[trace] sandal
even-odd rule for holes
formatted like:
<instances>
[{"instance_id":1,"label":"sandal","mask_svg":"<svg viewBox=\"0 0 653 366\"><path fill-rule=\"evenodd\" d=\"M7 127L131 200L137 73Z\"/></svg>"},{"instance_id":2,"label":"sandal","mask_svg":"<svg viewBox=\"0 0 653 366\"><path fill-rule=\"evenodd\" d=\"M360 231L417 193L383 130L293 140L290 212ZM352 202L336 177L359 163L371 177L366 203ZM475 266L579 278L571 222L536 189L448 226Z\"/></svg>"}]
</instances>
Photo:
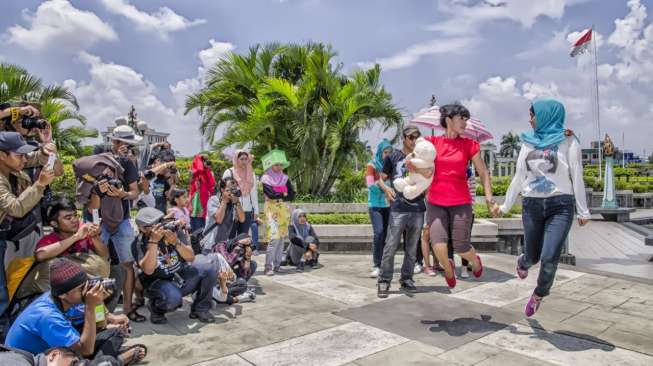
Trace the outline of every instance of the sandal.
<instances>
[{"instance_id":1,"label":"sandal","mask_svg":"<svg viewBox=\"0 0 653 366\"><path fill-rule=\"evenodd\" d=\"M144 306L145 304L145 299L141 297L137 297L133 300L132 305L133 307L137 309Z\"/></svg>"},{"instance_id":2,"label":"sandal","mask_svg":"<svg viewBox=\"0 0 653 366\"><path fill-rule=\"evenodd\" d=\"M138 308L137 307L133 307L131 311L126 314L129 320L137 323L141 323L146 321L147 319L146 317L142 315L137 312Z\"/></svg>"},{"instance_id":3,"label":"sandal","mask_svg":"<svg viewBox=\"0 0 653 366\"><path fill-rule=\"evenodd\" d=\"M123 361L124 365L129 365L141 362L147 356L148 350L146 346L142 344L136 344L126 348L121 352L119 356L122 356L129 352L134 350L138 348L142 349L142 353L140 352L134 351L129 361L125 360Z\"/></svg>"}]
</instances>

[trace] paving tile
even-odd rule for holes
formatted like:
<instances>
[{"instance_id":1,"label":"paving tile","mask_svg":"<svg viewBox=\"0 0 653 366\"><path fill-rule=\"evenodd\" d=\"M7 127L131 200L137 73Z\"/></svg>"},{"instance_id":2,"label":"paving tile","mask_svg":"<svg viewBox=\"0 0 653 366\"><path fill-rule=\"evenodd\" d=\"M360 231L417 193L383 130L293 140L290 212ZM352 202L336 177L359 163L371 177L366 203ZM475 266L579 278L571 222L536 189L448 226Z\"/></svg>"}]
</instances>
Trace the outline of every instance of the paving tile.
<instances>
[{"instance_id":1,"label":"paving tile","mask_svg":"<svg viewBox=\"0 0 653 366\"><path fill-rule=\"evenodd\" d=\"M338 366L403 343L409 341L403 337L360 323L352 322L336 327L327 329L300 337L293 338L277 343L247 351L239 354L244 359L258 366L272 365L277 366L293 365L312 366Z\"/></svg>"},{"instance_id":2,"label":"paving tile","mask_svg":"<svg viewBox=\"0 0 653 366\"><path fill-rule=\"evenodd\" d=\"M477 340L463 345L459 347L450 350L442 354L438 355L439 358L447 360L450 362L454 362L464 366L474 365L482 361L492 357L498 354L506 351L499 348L482 343Z\"/></svg>"},{"instance_id":3,"label":"paving tile","mask_svg":"<svg viewBox=\"0 0 653 366\"><path fill-rule=\"evenodd\" d=\"M423 293L412 297L404 296L356 308L341 311L335 314L352 320L361 322L427 344L446 350L458 347L502 328L521 319L522 315L516 312L481 304L457 299L449 295L444 295L436 293Z\"/></svg>"},{"instance_id":4,"label":"paving tile","mask_svg":"<svg viewBox=\"0 0 653 366\"><path fill-rule=\"evenodd\" d=\"M598 336L602 339L623 348L653 356L653 337L653 333L643 334L635 333L614 327L610 327ZM651 359L651 364L653 364L653 357Z\"/></svg>"},{"instance_id":5,"label":"paving tile","mask_svg":"<svg viewBox=\"0 0 653 366\"><path fill-rule=\"evenodd\" d=\"M640 353L627 350L603 343L589 341L584 338L579 338L574 336L544 331L539 329L516 324L508 328L489 335L479 340L480 342L510 351L558 365L594 365L599 366L606 365L641 366L653 364L653 357Z\"/></svg>"},{"instance_id":6,"label":"paving tile","mask_svg":"<svg viewBox=\"0 0 653 366\"><path fill-rule=\"evenodd\" d=\"M498 365L505 366L522 366L526 365L531 366L550 366L554 365L554 364L541 360L530 357L525 356L517 353L507 351L503 351L473 365L475 366L494 366Z\"/></svg>"},{"instance_id":7,"label":"paving tile","mask_svg":"<svg viewBox=\"0 0 653 366\"><path fill-rule=\"evenodd\" d=\"M531 295L536 285L537 276L531 274L527 279L523 280L516 278L503 282L496 283L496 282L489 283L452 295L453 297L464 300L477 302L483 304L499 307L524 299ZM563 283L585 275L579 272L559 269L556 276L556 283Z\"/></svg>"},{"instance_id":8,"label":"paving tile","mask_svg":"<svg viewBox=\"0 0 653 366\"><path fill-rule=\"evenodd\" d=\"M246 361L238 355L231 355L216 359L203 362L192 365L194 366L252 366L252 364Z\"/></svg>"},{"instance_id":9,"label":"paving tile","mask_svg":"<svg viewBox=\"0 0 653 366\"><path fill-rule=\"evenodd\" d=\"M437 355L443 352L441 349L415 341L412 341L402 344L354 361L357 365L366 366L391 365L410 365L417 366L422 365L426 366L431 365L453 365L449 361L438 358Z\"/></svg>"}]
</instances>

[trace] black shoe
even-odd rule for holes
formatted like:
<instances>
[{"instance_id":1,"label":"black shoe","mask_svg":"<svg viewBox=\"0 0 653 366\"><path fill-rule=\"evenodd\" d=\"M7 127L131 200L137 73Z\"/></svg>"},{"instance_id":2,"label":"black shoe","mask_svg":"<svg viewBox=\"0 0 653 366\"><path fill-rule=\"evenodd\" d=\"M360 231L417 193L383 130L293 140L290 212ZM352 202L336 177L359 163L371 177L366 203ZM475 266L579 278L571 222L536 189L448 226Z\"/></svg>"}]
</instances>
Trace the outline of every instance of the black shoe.
<instances>
[{"instance_id":1,"label":"black shoe","mask_svg":"<svg viewBox=\"0 0 653 366\"><path fill-rule=\"evenodd\" d=\"M401 282L401 290L406 292L415 293L418 291L416 285L415 287L414 281L409 279Z\"/></svg>"},{"instance_id":2,"label":"black shoe","mask_svg":"<svg viewBox=\"0 0 653 366\"><path fill-rule=\"evenodd\" d=\"M198 319L200 322L205 323L213 323L215 322L215 318L211 313L207 311L208 312L192 312L189 314L189 318L194 319Z\"/></svg>"},{"instance_id":3,"label":"black shoe","mask_svg":"<svg viewBox=\"0 0 653 366\"><path fill-rule=\"evenodd\" d=\"M390 284L391 283L385 282L379 282L377 285L377 296L380 298L386 298L389 296Z\"/></svg>"},{"instance_id":4,"label":"black shoe","mask_svg":"<svg viewBox=\"0 0 653 366\"><path fill-rule=\"evenodd\" d=\"M297 265L296 267L296 271L299 272L304 272L305 267L305 263L304 261L300 261Z\"/></svg>"},{"instance_id":5,"label":"black shoe","mask_svg":"<svg viewBox=\"0 0 653 366\"><path fill-rule=\"evenodd\" d=\"M317 260L314 260L312 264L311 262L311 269L316 269L320 268L320 266Z\"/></svg>"},{"instance_id":6,"label":"black shoe","mask_svg":"<svg viewBox=\"0 0 653 366\"><path fill-rule=\"evenodd\" d=\"M152 312L151 311L150 319L151 323L156 324L166 324L168 321L164 314L160 314Z\"/></svg>"}]
</instances>

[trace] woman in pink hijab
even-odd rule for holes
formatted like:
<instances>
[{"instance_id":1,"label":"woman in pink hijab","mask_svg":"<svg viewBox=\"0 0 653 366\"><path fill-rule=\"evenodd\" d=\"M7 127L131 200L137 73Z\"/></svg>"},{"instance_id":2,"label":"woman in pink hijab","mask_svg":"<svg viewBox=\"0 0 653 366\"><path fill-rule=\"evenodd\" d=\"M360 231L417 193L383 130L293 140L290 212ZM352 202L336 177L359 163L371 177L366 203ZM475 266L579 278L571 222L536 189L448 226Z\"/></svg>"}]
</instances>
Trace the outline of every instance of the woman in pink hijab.
<instances>
[{"instance_id":1,"label":"woman in pink hijab","mask_svg":"<svg viewBox=\"0 0 653 366\"><path fill-rule=\"evenodd\" d=\"M259 213L259 206L256 182L257 182L253 169L252 163L255 157L245 150L236 150L233 157L233 167L226 170L223 175L223 179L228 178L232 178L236 180L240 188L241 194L240 201L245 214L245 221L241 223L237 222L230 237L234 237L239 234L244 233L248 234L253 222L257 221ZM257 252L258 248L258 237L252 239L252 250ZM252 236L258 236L258 230L256 233L252 232Z\"/></svg>"}]
</instances>

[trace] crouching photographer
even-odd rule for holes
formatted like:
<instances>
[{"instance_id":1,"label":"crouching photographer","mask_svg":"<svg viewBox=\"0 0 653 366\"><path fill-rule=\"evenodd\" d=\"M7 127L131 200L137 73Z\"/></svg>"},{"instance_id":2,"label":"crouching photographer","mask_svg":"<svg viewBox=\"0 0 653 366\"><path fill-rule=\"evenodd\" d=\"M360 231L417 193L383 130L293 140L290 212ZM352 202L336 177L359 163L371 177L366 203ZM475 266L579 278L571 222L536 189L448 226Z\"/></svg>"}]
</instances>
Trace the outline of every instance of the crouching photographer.
<instances>
[{"instance_id":1,"label":"crouching photographer","mask_svg":"<svg viewBox=\"0 0 653 366\"><path fill-rule=\"evenodd\" d=\"M204 323L211 323L216 320L210 312L212 291L217 282L217 269L210 263L193 263L195 255L191 246L182 242L178 233L179 227L177 222L163 222L164 213L154 208L144 207L137 214L135 220L139 230L139 234L131 247L139 269L139 278L145 290L145 296L148 300L148 307L151 314L150 321L155 324L162 324L168 322L165 313L173 311L182 306L182 297L194 293L194 300L191 306L189 317Z\"/></svg>"},{"instance_id":2,"label":"crouching photographer","mask_svg":"<svg viewBox=\"0 0 653 366\"><path fill-rule=\"evenodd\" d=\"M50 283L51 291L45 293L29 305L18 317L11 327L6 339L6 345L35 354L41 353L52 347L69 347L87 358L98 358L113 357L125 365L141 361L146 355L146 346L136 345L123 350L124 338L130 334L129 319L123 315L117 316L107 312L102 303L110 294L112 285L111 280L91 278L83 270L79 264L64 258L57 258L52 261L50 268Z\"/></svg>"}]
</instances>

